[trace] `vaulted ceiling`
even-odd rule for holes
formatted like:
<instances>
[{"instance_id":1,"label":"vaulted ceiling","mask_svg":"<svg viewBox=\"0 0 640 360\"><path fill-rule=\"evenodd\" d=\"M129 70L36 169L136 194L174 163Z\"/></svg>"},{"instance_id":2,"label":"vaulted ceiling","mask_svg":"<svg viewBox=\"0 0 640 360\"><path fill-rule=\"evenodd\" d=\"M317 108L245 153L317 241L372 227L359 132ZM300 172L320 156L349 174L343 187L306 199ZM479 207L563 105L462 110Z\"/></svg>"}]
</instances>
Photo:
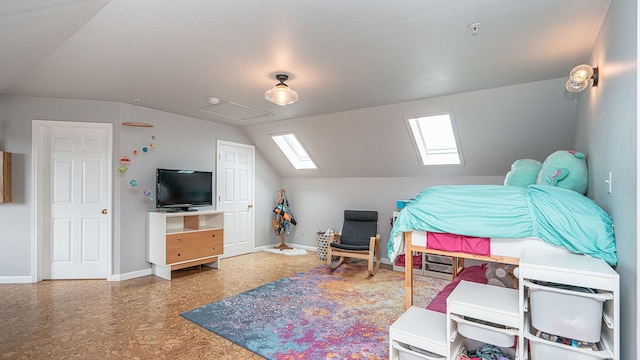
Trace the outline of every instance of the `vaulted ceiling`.
<instances>
[{"instance_id":1,"label":"vaulted ceiling","mask_svg":"<svg viewBox=\"0 0 640 360\"><path fill-rule=\"evenodd\" d=\"M242 126L337 112L568 76L569 68L586 61L609 4L610 0L368 0L313 1L293 0L2 0L0 7L0 94L117 101L207 120ZM301 95L298 103L281 108L264 100L264 92L276 84L275 73L289 73L288 85ZM209 97L220 98L222 107L210 106ZM469 29L469 24L480 22L477 35Z\"/></svg>"}]
</instances>

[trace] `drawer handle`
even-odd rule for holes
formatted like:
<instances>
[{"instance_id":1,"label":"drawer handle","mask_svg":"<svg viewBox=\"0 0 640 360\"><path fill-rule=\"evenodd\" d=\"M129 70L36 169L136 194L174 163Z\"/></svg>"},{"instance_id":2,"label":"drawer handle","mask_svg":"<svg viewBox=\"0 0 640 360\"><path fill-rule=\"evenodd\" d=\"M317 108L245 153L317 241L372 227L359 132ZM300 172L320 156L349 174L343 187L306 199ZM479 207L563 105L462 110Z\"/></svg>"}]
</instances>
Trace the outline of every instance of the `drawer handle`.
<instances>
[{"instance_id":1,"label":"drawer handle","mask_svg":"<svg viewBox=\"0 0 640 360\"><path fill-rule=\"evenodd\" d=\"M215 234L212 234L212 237L215 237Z\"/></svg>"},{"instance_id":2,"label":"drawer handle","mask_svg":"<svg viewBox=\"0 0 640 360\"><path fill-rule=\"evenodd\" d=\"M180 237L179 239L178 237L177 242L180 243L181 241Z\"/></svg>"},{"instance_id":3,"label":"drawer handle","mask_svg":"<svg viewBox=\"0 0 640 360\"><path fill-rule=\"evenodd\" d=\"M181 256L181 253L178 253L178 256Z\"/></svg>"}]
</instances>

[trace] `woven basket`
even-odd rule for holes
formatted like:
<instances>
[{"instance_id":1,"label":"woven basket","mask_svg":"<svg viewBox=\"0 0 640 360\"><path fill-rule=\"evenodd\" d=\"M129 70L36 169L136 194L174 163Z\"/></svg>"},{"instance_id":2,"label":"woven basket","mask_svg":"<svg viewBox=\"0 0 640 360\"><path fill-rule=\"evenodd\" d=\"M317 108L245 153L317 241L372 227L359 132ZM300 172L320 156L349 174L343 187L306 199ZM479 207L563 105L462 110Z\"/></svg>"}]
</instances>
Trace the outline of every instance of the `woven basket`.
<instances>
[{"instance_id":1,"label":"woven basket","mask_svg":"<svg viewBox=\"0 0 640 360\"><path fill-rule=\"evenodd\" d=\"M316 233L316 238L317 254L320 260L326 260L327 258L328 246L328 241L330 236L325 234L324 232L320 232Z\"/></svg>"}]
</instances>

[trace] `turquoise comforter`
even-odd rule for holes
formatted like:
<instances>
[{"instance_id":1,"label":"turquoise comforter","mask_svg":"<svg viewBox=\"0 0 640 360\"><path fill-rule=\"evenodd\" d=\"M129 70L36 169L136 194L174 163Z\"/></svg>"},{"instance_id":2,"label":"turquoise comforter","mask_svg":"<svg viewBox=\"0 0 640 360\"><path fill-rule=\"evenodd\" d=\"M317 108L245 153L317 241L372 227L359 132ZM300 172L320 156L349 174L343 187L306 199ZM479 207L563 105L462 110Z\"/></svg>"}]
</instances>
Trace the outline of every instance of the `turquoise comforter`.
<instances>
[{"instance_id":1,"label":"turquoise comforter","mask_svg":"<svg viewBox=\"0 0 640 360\"><path fill-rule=\"evenodd\" d=\"M389 259L393 262L403 250L399 233L413 230L452 233L461 235L494 238L514 238L535 237L557 246L562 246L575 253L584 254L603 259L612 266L617 265L617 256L611 217L592 200L574 191L546 185L531 185L525 188L513 186L491 185L454 185L450 186L436 186L425 189L401 211L393 226L387 248Z\"/></svg>"}]
</instances>

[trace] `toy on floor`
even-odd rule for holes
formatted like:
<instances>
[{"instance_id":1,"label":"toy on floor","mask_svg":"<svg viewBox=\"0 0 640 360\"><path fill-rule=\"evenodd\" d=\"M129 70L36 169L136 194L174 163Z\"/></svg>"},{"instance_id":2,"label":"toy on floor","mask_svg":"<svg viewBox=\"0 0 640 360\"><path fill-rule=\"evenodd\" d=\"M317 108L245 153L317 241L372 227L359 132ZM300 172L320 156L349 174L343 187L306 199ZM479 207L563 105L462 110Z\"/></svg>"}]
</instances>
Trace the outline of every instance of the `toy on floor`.
<instances>
[{"instance_id":1,"label":"toy on floor","mask_svg":"<svg viewBox=\"0 0 640 360\"><path fill-rule=\"evenodd\" d=\"M487 269L486 267L485 273L487 280L487 284L502 287L511 288L515 289L518 288L517 276L514 275L514 271L517 271L515 266L491 262L487 264Z\"/></svg>"}]
</instances>

